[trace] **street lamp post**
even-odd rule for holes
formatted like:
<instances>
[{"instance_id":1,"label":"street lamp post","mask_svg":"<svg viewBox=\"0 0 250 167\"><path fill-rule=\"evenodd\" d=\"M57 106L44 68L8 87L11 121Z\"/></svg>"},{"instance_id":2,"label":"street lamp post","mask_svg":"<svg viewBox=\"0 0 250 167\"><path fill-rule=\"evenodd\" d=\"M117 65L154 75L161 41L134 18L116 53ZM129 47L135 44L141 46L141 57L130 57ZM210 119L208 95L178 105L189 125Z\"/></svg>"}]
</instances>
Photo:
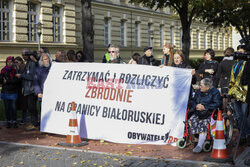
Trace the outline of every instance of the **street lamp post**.
<instances>
[{"instance_id":1,"label":"street lamp post","mask_svg":"<svg viewBox=\"0 0 250 167\"><path fill-rule=\"evenodd\" d=\"M42 26L41 22L38 22L36 25L37 32L38 36L38 51L40 51L40 38L42 33L41 30Z\"/></svg>"}]
</instances>

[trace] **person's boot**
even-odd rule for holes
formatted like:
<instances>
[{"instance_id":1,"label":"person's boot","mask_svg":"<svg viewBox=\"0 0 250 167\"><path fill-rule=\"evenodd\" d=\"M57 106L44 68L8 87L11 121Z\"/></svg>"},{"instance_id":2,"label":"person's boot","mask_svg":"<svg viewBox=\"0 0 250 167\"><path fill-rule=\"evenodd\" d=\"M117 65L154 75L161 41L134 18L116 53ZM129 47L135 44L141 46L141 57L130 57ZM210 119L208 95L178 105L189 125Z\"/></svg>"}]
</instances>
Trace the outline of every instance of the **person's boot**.
<instances>
[{"instance_id":1,"label":"person's boot","mask_svg":"<svg viewBox=\"0 0 250 167\"><path fill-rule=\"evenodd\" d=\"M245 165L250 166L250 159L246 159L244 163Z\"/></svg>"},{"instance_id":2,"label":"person's boot","mask_svg":"<svg viewBox=\"0 0 250 167\"><path fill-rule=\"evenodd\" d=\"M246 144L247 143L247 139L245 138L241 138L240 141L239 145L242 146Z\"/></svg>"},{"instance_id":3,"label":"person's boot","mask_svg":"<svg viewBox=\"0 0 250 167\"><path fill-rule=\"evenodd\" d=\"M12 127L12 123L9 121L8 120L6 128L11 128Z\"/></svg>"},{"instance_id":4,"label":"person's boot","mask_svg":"<svg viewBox=\"0 0 250 167\"><path fill-rule=\"evenodd\" d=\"M25 123L24 119L23 121L22 119L19 124L22 125L26 124Z\"/></svg>"},{"instance_id":5,"label":"person's boot","mask_svg":"<svg viewBox=\"0 0 250 167\"><path fill-rule=\"evenodd\" d=\"M18 126L17 122L14 122L13 127L14 128L18 128Z\"/></svg>"},{"instance_id":6,"label":"person's boot","mask_svg":"<svg viewBox=\"0 0 250 167\"><path fill-rule=\"evenodd\" d=\"M25 131L32 131L39 130L39 128L31 124L29 125L25 128Z\"/></svg>"}]
</instances>

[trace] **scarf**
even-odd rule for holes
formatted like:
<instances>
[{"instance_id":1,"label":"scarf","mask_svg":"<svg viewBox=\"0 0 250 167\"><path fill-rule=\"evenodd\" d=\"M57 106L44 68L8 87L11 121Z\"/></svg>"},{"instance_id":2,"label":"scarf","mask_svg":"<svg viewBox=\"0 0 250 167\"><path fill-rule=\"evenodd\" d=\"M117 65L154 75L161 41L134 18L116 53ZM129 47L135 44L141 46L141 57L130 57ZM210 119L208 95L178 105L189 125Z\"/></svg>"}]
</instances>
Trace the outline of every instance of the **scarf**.
<instances>
[{"instance_id":1,"label":"scarf","mask_svg":"<svg viewBox=\"0 0 250 167\"><path fill-rule=\"evenodd\" d=\"M228 56L230 57L224 57L223 60L233 60L233 56Z\"/></svg>"},{"instance_id":2,"label":"scarf","mask_svg":"<svg viewBox=\"0 0 250 167\"><path fill-rule=\"evenodd\" d=\"M210 60L205 60L204 63L207 64L214 63L214 61L213 60L209 61Z\"/></svg>"},{"instance_id":3,"label":"scarf","mask_svg":"<svg viewBox=\"0 0 250 167\"><path fill-rule=\"evenodd\" d=\"M0 75L4 75L11 78L11 79L15 76L16 70L14 67L8 67L7 64L8 61L11 60L13 61L13 58L10 56L6 58L6 66L3 68L2 69Z\"/></svg>"},{"instance_id":4,"label":"scarf","mask_svg":"<svg viewBox=\"0 0 250 167\"><path fill-rule=\"evenodd\" d=\"M241 70L244 60L240 60L236 65L234 69L234 77L236 80L236 78Z\"/></svg>"}]
</instances>

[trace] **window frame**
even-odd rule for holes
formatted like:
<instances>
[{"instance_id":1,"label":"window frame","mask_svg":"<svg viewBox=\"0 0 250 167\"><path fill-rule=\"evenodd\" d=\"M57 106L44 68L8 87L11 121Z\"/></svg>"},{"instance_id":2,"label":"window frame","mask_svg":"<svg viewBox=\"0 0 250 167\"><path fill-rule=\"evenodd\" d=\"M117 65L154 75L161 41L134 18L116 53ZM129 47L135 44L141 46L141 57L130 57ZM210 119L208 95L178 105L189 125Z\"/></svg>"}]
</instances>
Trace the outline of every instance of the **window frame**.
<instances>
[{"instance_id":1,"label":"window frame","mask_svg":"<svg viewBox=\"0 0 250 167\"><path fill-rule=\"evenodd\" d=\"M104 46L108 46L111 42L111 25L110 27L111 23L111 19L107 17L105 17L104 20Z\"/></svg>"},{"instance_id":2,"label":"window frame","mask_svg":"<svg viewBox=\"0 0 250 167\"><path fill-rule=\"evenodd\" d=\"M11 1L6 0L0 0L0 41L2 42L11 41ZM6 2L6 6L7 6L6 8L2 8L3 6L4 1ZM3 17L6 13L7 18L5 21L3 18ZM4 29L6 26L6 30Z\"/></svg>"},{"instance_id":3,"label":"window frame","mask_svg":"<svg viewBox=\"0 0 250 167\"><path fill-rule=\"evenodd\" d=\"M164 43L164 24L161 24L160 27L160 47L163 47Z\"/></svg>"},{"instance_id":4,"label":"window frame","mask_svg":"<svg viewBox=\"0 0 250 167\"><path fill-rule=\"evenodd\" d=\"M181 26L180 28L180 49L182 49L182 44L183 46L182 42L183 30Z\"/></svg>"},{"instance_id":5,"label":"window frame","mask_svg":"<svg viewBox=\"0 0 250 167\"><path fill-rule=\"evenodd\" d=\"M196 48L199 49L200 49L200 31L198 29L196 32Z\"/></svg>"},{"instance_id":6,"label":"window frame","mask_svg":"<svg viewBox=\"0 0 250 167\"><path fill-rule=\"evenodd\" d=\"M174 37L175 39L174 34L174 26L170 26L170 42L173 46L174 44L174 39L175 41Z\"/></svg>"},{"instance_id":7,"label":"window frame","mask_svg":"<svg viewBox=\"0 0 250 167\"><path fill-rule=\"evenodd\" d=\"M38 36L37 32L36 25L39 21L37 20L39 20L38 13L38 4L28 1L27 19L28 23L27 28L28 42L38 42L38 40L37 36ZM33 5L34 5L35 12L30 10L32 4ZM34 16L35 20L34 22L30 22L32 16ZM34 30L34 33L31 32ZM34 39L34 40L31 39L35 38Z\"/></svg>"},{"instance_id":8,"label":"window frame","mask_svg":"<svg viewBox=\"0 0 250 167\"><path fill-rule=\"evenodd\" d=\"M205 29L204 34L204 49L208 48L207 47L207 31Z\"/></svg>"},{"instance_id":9,"label":"window frame","mask_svg":"<svg viewBox=\"0 0 250 167\"><path fill-rule=\"evenodd\" d=\"M213 41L214 43L213 38L213 32L211 30L210 35L210 48L213 48Z\"/></svg>"},{"instance_id":10,"label":"window frame","mask_svg":"<svg viewBox=\"0 0 250 167\"><path fill-rule=\"evenodd\" d=\"M126 20L121 20L121 28L120 26L121 30L120 28L121 31L120 36L121 40L120 43L121 41L121 46L126 47L127 45L127 27Z\"/></svg>"},{"instance_id":11,"label":"window frame","mask_svg":"<svg viewBox=\"0 0 250 167\"><path fill-rule=\"evenodd\" d=\"M140 22L135 22L135 45L136 47L140 47L141 46L140 33Z\"/></svg>"},{"instance_id":12,"label":"window frame","mask_svg":"<svg viewBox=\"0 0 250 167\"><path fill-rule=\"evenodd\" d=\"M56 43L61 43L62 41L62 8L60 6L54 5L52 7L52 15L53 31L53 42ZM60 13L55 13L55 8L57 8L59 12ZM59 23L55 24L57 18L59 18L59 22L58 20ZM57 37L60 40L56 40ZM56 27L57 25L57 29L56 31Z\"/></svg>"},{"instance_id":13,"label":"window frame","mask_svg":"<svg viewBox=\"0 0 250 167\"><path fill-rule=\"evenodd\" d=\"M148 45L151 47L153 47L153 38L151 38L151 35L154 35L152 34L153 30L153 24L152 23L148 23Z\"/></svg>"}]
</instances>

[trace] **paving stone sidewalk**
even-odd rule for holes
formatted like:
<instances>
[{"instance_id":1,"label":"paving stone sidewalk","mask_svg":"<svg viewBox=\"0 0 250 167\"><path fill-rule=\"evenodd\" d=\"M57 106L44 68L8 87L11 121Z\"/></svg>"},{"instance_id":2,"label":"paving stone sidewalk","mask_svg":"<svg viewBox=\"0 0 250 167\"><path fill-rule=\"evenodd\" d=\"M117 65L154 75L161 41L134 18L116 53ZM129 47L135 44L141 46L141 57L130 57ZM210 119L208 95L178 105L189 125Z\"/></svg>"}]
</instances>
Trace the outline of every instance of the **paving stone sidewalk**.
<instances>
[{"instance_id":1,"label":"paving stone sidewalk","mask_svg":"<svg viewBox=\"0 0 250 167\"><path fill-rule=\"evenodd\" d=\"M86 151L74 149L57 148L53 148L46 146L40 146L25 144L20 144L4 142L0 142L0 161L1 167L13 166L16 167L69 167L73 166L78 167L84 166L89 167L101 167L110 166L117 167L121 166L138 167L195 167L201 166L204 167L211 167L215 166L222 167L229 167L233 165L227 164L221 164L213 163L198 161L185 160L163 159L159 159L147 157L125 156L121 156L114 154L101 153L97 152L90 151Z\"/></svg>"}]
</instances>

